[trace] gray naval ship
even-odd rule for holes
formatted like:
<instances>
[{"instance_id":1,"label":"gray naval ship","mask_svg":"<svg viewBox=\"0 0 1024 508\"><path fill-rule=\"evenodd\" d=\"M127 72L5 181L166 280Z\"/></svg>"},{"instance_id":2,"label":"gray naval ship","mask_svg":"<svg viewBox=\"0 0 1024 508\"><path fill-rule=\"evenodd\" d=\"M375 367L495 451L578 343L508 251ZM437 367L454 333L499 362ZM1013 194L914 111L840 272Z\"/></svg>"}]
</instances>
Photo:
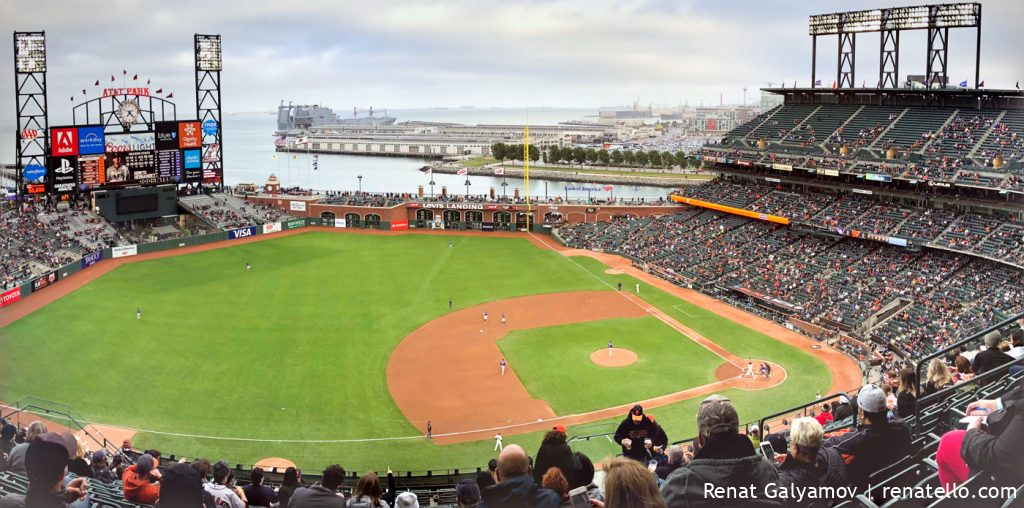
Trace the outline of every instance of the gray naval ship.
<instances>
[{"instance_id":1,"label":"gray naval ship","mask_svg":"<svg viewBox=\"0 0 1024 508\"><path fill-rule=\"evenodd\" d=\"M285 106L283 99L278 109L278 130L284 132L308 129L314 127L337 125L391 125L395 123L396 118L388 116L386 109L383 115L375 116L372 106L367 110L361 110L353 108L352 118L339 118L338 114L329 108L317 105L294 105L290 102ZM365 116L360 116L360 113L369 113Z\"/></svg>"}]
</instances>

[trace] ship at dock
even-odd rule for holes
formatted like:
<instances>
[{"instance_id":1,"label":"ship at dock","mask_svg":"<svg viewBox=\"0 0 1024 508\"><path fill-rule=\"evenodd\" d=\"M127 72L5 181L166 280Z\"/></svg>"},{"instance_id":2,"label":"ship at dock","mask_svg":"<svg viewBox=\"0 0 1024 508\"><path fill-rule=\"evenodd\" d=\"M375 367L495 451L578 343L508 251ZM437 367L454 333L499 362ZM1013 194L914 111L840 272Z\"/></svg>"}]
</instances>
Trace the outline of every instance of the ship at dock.
<instances>
[{"instance_id":1,"label":"ship at dock","mask_svg":"<svg viewBox=\"0 0 1024 508\"><path fill-rule=\"evenodd\" d=\"M388 116L386 109L383 115L376 115L372 106L366 110L353 108L351 118L342 117L328 107L317 105L293 105L290 101L286 106L282 100L277 112L278 122L278 131L283 134L288 132L305 131L315 127L342 126L385 126L394 124L397 118Z\"/></svg>"}]
</instances>

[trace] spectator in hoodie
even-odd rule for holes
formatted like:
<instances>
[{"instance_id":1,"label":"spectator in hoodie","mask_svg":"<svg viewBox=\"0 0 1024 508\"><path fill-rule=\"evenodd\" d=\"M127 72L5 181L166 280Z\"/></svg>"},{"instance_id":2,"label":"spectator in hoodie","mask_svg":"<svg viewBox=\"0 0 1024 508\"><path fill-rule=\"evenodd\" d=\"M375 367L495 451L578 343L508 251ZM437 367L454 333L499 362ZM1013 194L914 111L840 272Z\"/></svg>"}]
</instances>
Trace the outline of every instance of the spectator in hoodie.
<instances>
[{"instance_id":1,"label":"spectator in hoodie","mask_svg":"<svg viewBox=\"0 0 1024 508\"><path fill-rule=\"evenodd\" d=\"M269 507L273 504L278 503L278 496L274 489L263 485L264 475L264 470L259 467L254 467L250 474L250 484L243 488L243 492L247 501L250 506Z\"/></svg>"},{"instance_id":2,"label":"spectator in hoodie","mask_svg":"<svg viewBox=\"0 0 1024 508\"><path fill-rule=\"evenodd\" d=\"M730 400L719 395L712 395L700 403L697 416L698 435L696 441L694 458L670 474L662 487L661 492L669 506L707 507L720 506L723 501L705 493L705 484L712 484L717 487L739 487L756 490L757 499L749 499L751 506L783 506L783 501L776 498L768 498L765 489L770 484L777 485L779 481L778 473L772 464L755 452L748 437L739 433L739 417Z\"/></svg>"},{"instance_id":3,"label":"spectator in hoodie","mask_svg":"<svg viewBox=\"0 0 1024 508\"><path fill-rule=\"evenodd\" d=\"M882 389L870 383L861 388L857 397L860 424L856 430L828 438L825 442L824 446L836 449L842 456L847 465L847 478L855 487L865 487L869 474L893 463L909 453L911 441L909 429L902 421L888 421L887 412L886 397Z\"/></svg>"},{"instance_id":4,"label":"spectator in hoodie","mask_svg":"<svg viewBox=\"0 0 1024 508\"><path fill-rule=\"evenodd\" d=\"M388 504L383 498L383 492L379 478L375 472L366 472L358 481L356 486L347 502L347 508L389 508Z\"/></svg>"},{"instance_id":5,"label":"spectator in hoodie","mask_svg":"<svg viewBox=\"0 0 1024 508\"><path fill-rule=\"evenodd\" d=\"M335 464L327 467L324 471L319 484L307 487L298 488L292 495L288 505L292 508L345 508L345 497L337 491L344 480L345 470L339 465Z\"/></svg>"},{"instance_id":6,"label":"spectator in hoodie","mask_svg":"<svg viewBox=\"0 0 1024 508\"><path fill-rule=\"evenodd\" d=\"M838 402L832 409L832 413L834 421L841 421L854 415L854 410L849 397L842 393L838 398Z\"/></svg>"},{"instance_id":7,"label":"spectator in hoodie","mask_svg":"<svg viewBox=\"0 0 1024 508\"><path fill-rule=\"evenodd\" d=\"M657 478L649 469L636 461L620 457L608 459L602 463L602 468L605 472L604 486L605 496L605 501L590 501L597 508L667 508L666 499L662 497L658 490Z\"/></svg>"},{"instance_id":8,"label":"spectator in hoodie","mask_svg":"<svg viewBox=\"0 0 1024 508\"><path fill-rule=\"evenodd\" d=\"M533 474L535 482L539 484L549 468L554 467L558 468L566 475L571 475L575 468L572 450L567 443L564 429L559 426L545 434L534 461L534 470Z\"/></svg>"},{"instance_id":9,"label":"spectator in hoodie","mask_svg":"<svg viewBox=\"0 0 1024 508\"><path fill-rule=\"evenodd\" d=\"M614 441L621 445L623 456L645 463L652 459L652 453L662 453L668 442L667 435L661 427L650 418L645 416L642 406L638 404L633 407L627 416L619 425L614 436ZM645 442L649 438L652 442L652 449L645 448Z\"/></svg>"},{"instance_id":10,"label":"spectator in hoodie","mask_svg":"<svg viewBox=\"0 0 1024 508\"><path fill-rule=\"evenodd\" d=\"M159 497L159 471L154 469L154 461L151 455L143 454L136 459L136 463L126 469L122 479L124 500L142 504L153 504Z\"/></svg>"},{"instance_id":11,"label":"spectator in hoodie","mask_svg":"<svg viewBox=\"0 0 1024 508\"><path fill-rule=\"evenodd\" d=\"M831 410L831 406L827 403L823 403L821 406L821 411L815 418L818 423L823 427L835 420Z\"/></svg>"},{"instance_id":12,"label":"spectator in hoodie","mask_svg":"<svg viewBox=\"0 0 1024 508\"><path fill-rule=\"evenodd\" d=\"M302 487L301 478L301 473L296 467L290 467L285 470L283 477L282 484L278 491L278 495L280 508L288 508L290 499L295 490Z\"/></svg>"},{"instance_id":13,"label":"spectator in hoodie","mask_svg":"<svg viewBox=\"0 0 1024 508\"><path fill-rule=\"evenodd\" d=\"M496 473L498 482L496 485L486 488L482 494L481 506L489 508L504 508L529 506L539 508L558 508L561 504L560 497L554 492L548 489L538 488L531 473L529 458L524 450L519 445L509 445L499 454Z\"/></svg>"},{"instance_id":14,"label":"spectator in hoodie","mask_svg":"<svg viewBox=\"0 0 1024 508\"><path fill-rule=\"evenodd\" d=\"M246 504L243 494L240 489L232 488L233 478L233 474L228 464L224 461L218 461L213 467L213 481L204 485L204 488L214 499L215 504L219 507L234 508L245 508Z\"/></svg>"}]
</instances>

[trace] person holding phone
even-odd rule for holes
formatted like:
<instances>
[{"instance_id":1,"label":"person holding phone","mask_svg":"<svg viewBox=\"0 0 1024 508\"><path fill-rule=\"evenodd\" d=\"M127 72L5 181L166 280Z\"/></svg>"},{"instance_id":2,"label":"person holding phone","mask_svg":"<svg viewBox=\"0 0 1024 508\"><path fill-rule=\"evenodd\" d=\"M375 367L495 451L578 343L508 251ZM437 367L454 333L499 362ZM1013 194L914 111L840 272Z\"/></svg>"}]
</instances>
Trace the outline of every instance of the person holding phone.
<instances>
[{"instance_id":1,"label":"person holding phone","mask_svg":"<svg viewBox=\"0 0 1024 508\"><path fill-rule=\"evenodd\" d=\"M997 399L981 400L970 403L966 410L967 415L981 417L974 420L966 430L957 430L949 432L942 437L936 455L940 483L945 487L952 487L965 481L972 472L983 470L994 475L999 483L1019 485L1024 482L1024 454L1020 453L1024 448L1024 385L1019 385Z\"/></svg>"}]
</instances>

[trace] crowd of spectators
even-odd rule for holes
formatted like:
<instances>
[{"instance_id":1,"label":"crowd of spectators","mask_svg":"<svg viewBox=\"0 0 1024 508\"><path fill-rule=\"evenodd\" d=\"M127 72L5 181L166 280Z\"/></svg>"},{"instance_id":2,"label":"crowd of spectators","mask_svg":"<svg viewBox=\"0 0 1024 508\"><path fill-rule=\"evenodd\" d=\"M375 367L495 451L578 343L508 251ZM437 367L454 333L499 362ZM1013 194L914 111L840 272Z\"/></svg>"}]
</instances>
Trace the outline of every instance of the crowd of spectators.
<instances>
[{"instance_id":1,"label":"crowd of spectators","mask_svg":"<svg viewBox=\"0 0 1024 508\"><path fill-rule=\"evenodd\" d=\"M243 197L227 194L197 194L179 198L179 203L196 216L208 222L221 230L229 230L287 219L292 217L274 206Z\"/></svg>"},{"instance_id":2,"label":"crowd of spectators","mask_svg":"<svg viewBox=\"0 0 1024 508\"><path fill-rule=\"evenodd\" d=\"M84 202L71 201L59 202L35 201L5 202L0 206L0 288L7 289L15 287L35 277L53 270L80 258L83 254L119 244L120 238L105 220L93 213Z\"/></svg>"}]
</instances>

